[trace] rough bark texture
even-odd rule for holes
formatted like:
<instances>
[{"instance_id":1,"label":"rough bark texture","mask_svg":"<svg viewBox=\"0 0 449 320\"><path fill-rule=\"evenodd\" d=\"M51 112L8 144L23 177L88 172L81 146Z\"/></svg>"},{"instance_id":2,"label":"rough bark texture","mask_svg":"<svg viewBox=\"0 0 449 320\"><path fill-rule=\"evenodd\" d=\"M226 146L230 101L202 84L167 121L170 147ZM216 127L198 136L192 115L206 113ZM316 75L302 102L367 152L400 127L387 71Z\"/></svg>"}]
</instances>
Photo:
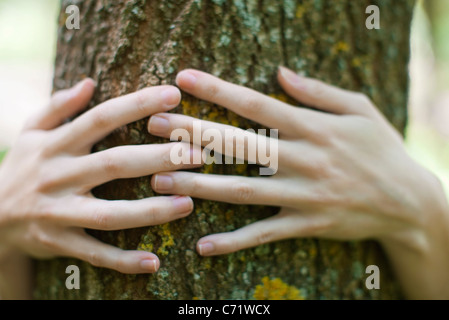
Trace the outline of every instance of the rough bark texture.
<instances>
[{"instance_id":1,"label":"rough bark texture","mask_svg":"<svg viewBox=\"0 0 449 320\"><path fill-rule=\"evenodd\" d=\"M400 131L406 126L407 83L407 66L409 55L409 32L414 0L282 0L233 0L127 1L87 0L78 2L81 12L81 30L67 30L64 25L66 1L62 5L54 85L55 89L67 88L88 75L99 83L93 104L148 86L173 83L178 71L188 67L199 68L233 82L238 83L289 101L276 82L277 66L283 65L333 84L368 94ZM251 299L255 298L354 299L392 299L400 297L400 293L380 248L373 242L347 243L310 239L303 239L279 242L220 257L202 258L195 251L196 240L207 234L232 230L275 213L277 208L241 206L195 200L195 210L188 218L161 226L114 232L91 231L97 238L125 249L151 250L159 255L162 263L159 273L152 275L125 275L92 266L72 259L59 259L37 262L35 298L44 299ZM253 128L261 127L219 107L198 101L184 93L184 102L176 111L201 118ZM137 199L153 196L149 177L111 182L94 190L98 197L109 199ZM96 151L120 145L162 142L146 133L146 119L120 129L97 145ZM205 167L202 172L256 175L257 169L246 165L228 166L213 165ZM381 289L368 291L365 287L365 268L373 263L381 267ZM69 291L65 287L65 269L70 263L81 267L81 289ZM365 29L366 6L377 3L381 10L381 30Z\"/></svg>"}]
</instances>

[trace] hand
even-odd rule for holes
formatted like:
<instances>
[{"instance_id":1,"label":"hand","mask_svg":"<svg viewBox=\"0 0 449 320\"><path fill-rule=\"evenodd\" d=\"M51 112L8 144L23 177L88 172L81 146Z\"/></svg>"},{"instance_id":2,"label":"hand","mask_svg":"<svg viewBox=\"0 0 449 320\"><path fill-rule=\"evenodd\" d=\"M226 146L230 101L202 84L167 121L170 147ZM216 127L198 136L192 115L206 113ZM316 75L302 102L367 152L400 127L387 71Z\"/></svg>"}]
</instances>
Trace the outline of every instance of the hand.
<instances>
[{"instance_id":1,"label":"hand","mask_svg":"<svg viewBox=\"0 0 449 320\"><path fill-rule=\"evenodd\" d=\"M125 273L150 273L158 270L160 263L156 255L142 251L125 251L98 241L84 232L84 228L103 230L114 230L160 224L186 216L193 210L192 198L186 196L158 197L133 201L107 201L94 198L90 192L92 188L111 180L144 176L157 172L192 167L184 165L173 165L170 160L170 151L175 145L191 151L189 144L180 143L134 146L123 146L91 154L92 145L117 128L155 113L168 111L180 103L180 93L177 88L170 86L151 87L125 96L107 101L80 116L70 123L62 124L66 118L73 116L86 107L93 94L95 85L92 80L86 79L71 89L58 92L53 96L47 109L30 121L0 167L0 247L18 249L36 258L46 258L56 256L74 257L88 262L96 266L113 269ZM200 152L201 148L193 148L192 152Z\"/></svg>"},{"instance_id":2,"label":"hand","mask_svg":"<svg viewBox=\"0 0 449 320\"><path fill-rule=\"evenodd\" d=\"M182 194L205 199L242 204L253 204L277 206L281 207L279 214L232 232L210 235L198 240L197 251L204 256L225 254L277 240L301 237L315 237L342 240L375 239L385 243L402 242L415 251L428 245L426 232L433 215L424 213L436 208L444 207L441 187L435 178L411 159L406 153L401 136L386 120L366 96L337 88L312 79L301 77L286 68L280 68L278 80L287 93L304 104L320 109L323 112L292 106L249 89L229 83L205 73L194 70L185 70L178 75L177 83L180 88L197 97L222 106L270 128L279 129L280 138L278 148L279 171L275 176L267 178L211 175L183 172L160 173L153 176L152 186L155 191L165 194ZM198 120L187 116L166 113L153 116L149 122L149 133L168 138L173 130L182 128L192 133L193 122ZM232 127L237 136L250 135L237 128L206 121L201 121L202 131L214 128L222 132ZM210 141L203 139L201 145L206 146Z\"/></svg>"}]
</instances>

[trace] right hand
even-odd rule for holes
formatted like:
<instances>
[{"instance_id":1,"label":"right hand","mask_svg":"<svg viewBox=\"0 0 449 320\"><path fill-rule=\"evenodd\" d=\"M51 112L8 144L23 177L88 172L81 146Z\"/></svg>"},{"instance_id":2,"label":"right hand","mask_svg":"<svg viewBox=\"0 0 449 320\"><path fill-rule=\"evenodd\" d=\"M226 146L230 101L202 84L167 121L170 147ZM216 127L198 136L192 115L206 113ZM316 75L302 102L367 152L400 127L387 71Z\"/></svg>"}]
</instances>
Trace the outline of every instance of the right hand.
<instances>
[{"instance_id":1,"label":"right hand","mask_svg":"<svg viewBox=\"0 0 449 320\"><path fill-rule=\"evenodd\" d=\"M71 122L63 124L65 119L75 115L86 107L92 97L95 86L91 79L86 79L71 89L58 92L53 96L47 109L30 120L21 134L15 146L9 151L0 168L0 247L21 251L36 258L47 258L57 256L74 257L88 262L96 266L113 269L123 273L155 273L161 264L156 255L143 251L126 251L101 242L84 232L84 228L103 230L115 230L161 224L186 216L192 212L193 202L191 198L179 196L157 197L132 201L111 201L96 199L91 193L92 188L112 180L150 175L157 172L190 168L194 165L174 165L170 160L170 151L177 143L118 147L90 154L93 145L117 128L150 115L171 110L180 103L181 95L178 89L172 86L162 86L147 88L131 94L104 102ZM191 149L190 145L180 142L183 148ZM194 148L191 152L201 152L201 148Z\"/></svg>"}]
</instances>

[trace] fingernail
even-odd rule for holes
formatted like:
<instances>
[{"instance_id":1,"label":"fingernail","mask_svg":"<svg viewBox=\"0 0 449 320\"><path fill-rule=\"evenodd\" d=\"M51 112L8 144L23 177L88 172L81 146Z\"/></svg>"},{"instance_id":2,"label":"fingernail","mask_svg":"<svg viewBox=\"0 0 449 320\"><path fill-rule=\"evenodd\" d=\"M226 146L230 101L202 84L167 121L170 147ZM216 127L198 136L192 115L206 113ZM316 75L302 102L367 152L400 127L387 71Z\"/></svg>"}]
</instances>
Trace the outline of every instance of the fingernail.
<instances>
[{"instance_id":1,"label":"fingernail","mask_svg":"<svg viewBox=\"0 0 449 320\"><path fill-rule=\"evenodd\" d=\"M177 198L173 200L174 207L181 213L191 212L193 208L193 202L190 197L177 197Z\"/></svg>"},{"instance_id":2,"label":"fingernail","mask_svg":"<svg viewBox=\"0 0 449 320\"><path fill-rule=\"evenodd\" d=\"M154 272L158 270L158 264L156 260L152 259L145 259L147 260L142 260L140 263L141 268L147 271Z\"/></svg>"},{"instance_id":3,"label":"fingernail","mask_svg":"<svg viewBox=\"0 0 449 320\"><path fill-rule=\"evenodd\" d=\"M176 81L179 86L185 89L193 89L197 81L197 78L191 73L187 71L182 71L182 72L178 74Z\"/></svg>"},{"instance_id":4,"label":"fingernail","mask_svg":"<svg viewBox=\"0 0 449 320\"><path fill-rule=\"evenodd\" d=\"M207 242L198 245L198 248L200 255L206 255L212 253L215 249L213 244L209 242Z\"/></svg>"},{"instance_id":5,"label":"fingernail","mask_svg":"<svg viewBox=\"0 0 449 320\"><path fill-rule=\"evenodd\" d=\"M159 134L164 134L168 132L170 127L169 122L167 119L157 116L152 116L149 122L148 129L150 133Z\"/></svg>"},{"instance_id":6,"label":"fingernail","mask_svg":"<svg viewBox=\"0 0 449 320\"><path fill-rule=\"evenodd\" d=\"M161 191L167 191L172 189L174 185L173 179L169 176L165 175L161 175L159 174L155 176L155 189Z\"/></svg>"},{"instance_id":7,"label":"fingernail","mask_svg":"<svg viewBox=\"0 0 449 320\"><path fill-rule=\"evenodd\" d=\"M178 89L174 87L169 87L161 92L161 97L163 101L164 105L164 107L168 108L172 108L178 105L180 101L180 93Z\"/></svg>"},{"instance_id":8,"label":"fingernail","mask_svg":"<svg viewBox=\"0 0 449 320\"><path fill-rule=\"evenodd\" d=\"M279 70L282 76L283 77L289 82L292 84L296 85L300 83L301 83L301 76L300 76L289 69L281 66L280 65Z\"/></svg>"}]
</instances>

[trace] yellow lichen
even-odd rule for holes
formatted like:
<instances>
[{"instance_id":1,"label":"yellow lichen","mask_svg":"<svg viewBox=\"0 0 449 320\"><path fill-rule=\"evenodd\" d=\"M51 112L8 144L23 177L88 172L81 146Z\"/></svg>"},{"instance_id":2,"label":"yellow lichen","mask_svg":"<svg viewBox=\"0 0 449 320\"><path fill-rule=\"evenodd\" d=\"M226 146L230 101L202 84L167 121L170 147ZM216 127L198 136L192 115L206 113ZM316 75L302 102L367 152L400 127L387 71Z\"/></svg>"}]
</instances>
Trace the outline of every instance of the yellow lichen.
<instances>
[{"instance_id":1,"label":"yellow lichen","mask_svg":"<svg viewBox=\"0 0 449 320\"><path fill-rule=\"evenodd\" d=\"M253 297L258 300L304 300L304 298L296 287L289 285L285 283L279 278L269 279L271 278L267 277L262 278L262 285L257 285Z\"/></svg>"},{"instance_id":2,"label":"yellow lichen","mask_svg":"<svg viewBox=\"0 0 449 320\"><path fill-rule=\"evenodd\" d=\"M214 110L213 110L207 114L207 119L210 121L219 122L223 123L223 121L219 121L224 119L220 119L220 113L218 111ZM224 122L226 123L227 121L226 119Z\"/></svg>"},{"instance_id":3,"label":"yellow lichen","mask_svg":"<svg viewBox=\"0 0 449 320\"><path fill-rule=\"evenodd\" d=\"M239 119L237 118L232 118L230 121L230 125L234 126L235 127L239 127L240 125Z\"/></svg>"},{"instance_id":4,"label":"yellow lichen","mask_svg":"<svg viewBox=\"0 0 449 320\"><path fill-rule=\"evenodd\" d=\"M269 96L273 98L281 101L286 103L290 100L289 99L285 94L269 94Z\"/></svg>"},{"instance_id":5,"label":"yellow lichen","mask_svg":"<svg viewBox=\"0 0 449 320\"><path fill-rule=\"evenodd\" d=\"M183 114L193 116L199 116L200 112L199 105L197 104L194 105L190 103L190 102L186 100L182 100L181 104L183 112Z\"/></svg>"},{"instance_id":6,"label":"yellow lichen","mask_svg":"<svg viewBox=\"0 0 449 320\"><path fill-rule=\"evenodd\" d=\"M314 258L315 256L316 258L317 252L316 246L315 248L314 246L310 248L309 253L310 257Z\"/></svg>"},{"instance_id":7,"label":"yellow lichen","mask_svg":"<svg viewBox=\"0 0 449 320\"><path fill-rule=\"evenodd\" d=\"M194 300L200 300L200 298L195 296L191 299Z\"/></svg>"},{"instance_id":8,"label":"yellow lichen","mask_svg":"<svg viewBox=\"0 0 449 320\"><path fill-rule=\"evenodd\" d=\"M360 58L353 58L351 62L351 65L354 67L360 67L362 64L362 62Z\"/></svg>"},{"instance_id":9,"label":"yellow lichen","mask_svg":"<svg viewBox=\"0 0 449 320\"><path fill-rule=\"evenodd\" d=\"M138 244L138 246L137 250L151 252L153 251L153 244L149 243L144 243L142 242Z\"/></svg>"},{"instance_id":10,"label":"yellow lichen","mask_svg":"<svg viewBox=\"0 0 449 320\"><path fill-rule=\"evenodd\" d=\"M162 242L160 247L158 248L157 253L157 254L165 256L169 253L167 249L167 248L175 245L174 240L169 228L169 224L168 223L161 225L161 230L159 233L161 234L161 238Z\"/></svg>"},{"instance_id":11,"label":"yellow lichen","mask_svg":"<svg viewBox=\"0 0 449 320\"><path fill-rule=\"evenodd\" d=\"M211 268L211 263L210 259L204 259L204 264L203 266L205 270L210 270Z\"/></svg>"},{"instance_id":12,"label":"yellow lichen","mask_svg":"<svg viewBox=\"0 0 449 320\"><path fill-rule=\"evenodd\" d=\"M248 164L236 164L235 167L236 173L240 175L244 174L246 171L248 166L246 165Z\"/></svg>"},{"instance_id":13,"label":"yellow lichen","mask_svg":"<svg viewBox=\"0 0 449 320\"><path fill-rule=\"evenodd\" d=\"M343 41L340 41L336 43L332 50L334 54L336 54L344 52L349 52L350 49L349 44Z\"/></svg>"},{"instance_id":14,"label":"yellow lichen","mask_svg":"<svg viewBox=\"0 0 449 320\"><path fill-rule=\"evenodd\" d=\"M213 173L214 163L212 163L208 165L204 165L202 171L202 173L207 174Z\"/></svg>"},{"instance_id":15,"label":"yellow lichen","mask_svg":"<svg viewBox=\"0 0 449 320\"><path fill-rule=\"evenodd\" d=\"M301 5L298 5L295 16L297 17L295 18L301 19L304 15L306 13L306 9L305 6Z\"/></svg>"}]
</instances>

